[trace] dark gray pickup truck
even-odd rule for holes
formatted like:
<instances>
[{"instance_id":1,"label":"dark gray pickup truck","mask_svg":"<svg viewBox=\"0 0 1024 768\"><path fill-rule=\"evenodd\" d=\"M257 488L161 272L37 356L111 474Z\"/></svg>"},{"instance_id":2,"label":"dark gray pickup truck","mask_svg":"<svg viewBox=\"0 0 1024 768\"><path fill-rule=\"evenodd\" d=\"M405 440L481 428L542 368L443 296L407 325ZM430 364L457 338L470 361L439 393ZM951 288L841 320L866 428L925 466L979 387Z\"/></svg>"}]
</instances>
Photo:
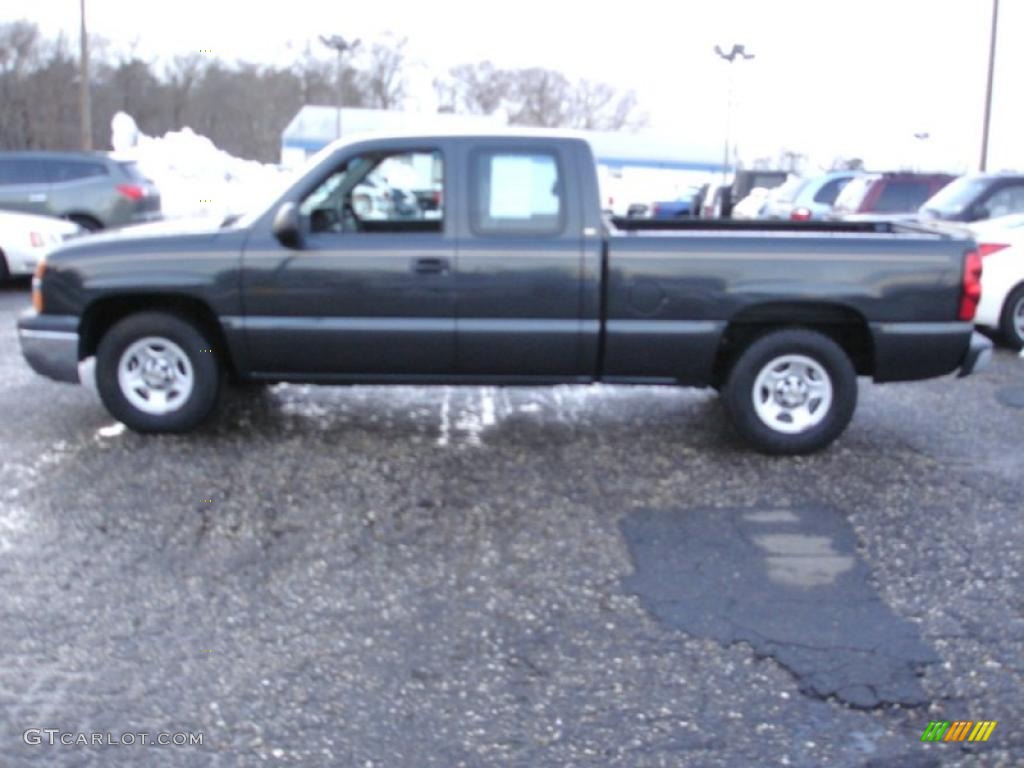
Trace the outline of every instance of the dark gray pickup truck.
<instances>
[{"instance_id":1,"label":"dark gray pickup truck","mask_svg":"<svg viewBox=\"0 0 1024 768\"><path fill-rule=\"evenodd\" d=\"M803 453L826 446L842 432L855 410L858 374L881 382L970 373L984 364L992 345L971 330L982 269L972 241L895 224L797 224L617 221L602 219L594 158L585 140L564 135L505 135L388 137L334 144L264 210L204 232L95 236L59 249L40 266L33 284L33 311L18 320L22 352L35 371L60 381L94 381L107 410L135 431L189 431L210 415L225 378L248 382L524 384L604 382L712 387L719 391L738 433L762 451Z\"/></svg>"}]
</instances>

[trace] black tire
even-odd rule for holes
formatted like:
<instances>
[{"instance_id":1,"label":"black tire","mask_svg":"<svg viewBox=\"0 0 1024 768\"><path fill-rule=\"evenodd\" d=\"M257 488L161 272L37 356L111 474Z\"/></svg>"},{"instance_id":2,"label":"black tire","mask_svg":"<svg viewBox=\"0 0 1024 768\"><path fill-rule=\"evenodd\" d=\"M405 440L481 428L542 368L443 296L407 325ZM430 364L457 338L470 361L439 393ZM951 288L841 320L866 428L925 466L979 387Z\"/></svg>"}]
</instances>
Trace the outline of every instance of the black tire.
<instances>
[{"instance_id":1,"label":"black tire","mask_svg":"<svg viewBox=\"0 0 1024 768\"><path fill-rule=\"evenodd\" d=\"M207 419L217 403L223 376L223 370L216 352L211 352L212 344L200 330L187 321L175 315L161 312L143 312L128 316L111 327L100 341L96 357L96 383L103 403L113 416L134 431L147 433L162 432L174 433L190 431ZM174 343L187 358L192 374L191 392L170 412L155 414L142 410L131 402L119 383L118 369L122 356L131 345L147 337L155 337Z\"/></svg>"},{"instance_id":2,"label":"black tire","mask_svg":"<svg viewBox=\"0 0 1024 768\"><path fill-rule=\"evenodd\" d=\"M757 450L770 454L802 454L814 452L827 446L843 432L852 417L857 401L856 372L847 354L831 339L817 332L799 329L772 332L754 341L741 353L732 366L722 391L723 404L737 432ZM831 385L831 402L825 411L810 413L810 419L821 419L802 431L791 432L782 431L788 425L780 418L774 427L759 415L755 403L755 385L759 377L772 361L787 355L798 355L815 362L829 379L824 385ZM825 400L818 400L819 408ZM814 403L813 397L807 402Z\"/></svg>"},{"instance_id":3,"label":"black tire","mask_svg":"<svg viewBox=\"0 0 1024 768\"><path fill-rule=\"evenodd\" d=\"M1017 319L1018 315L1024 307L1024 285L1021 285L1011 292L1004 304L1000 320L1000 330L1004 341L1012 348L1018 350L1024 348L1024 335Z\"/></svg>"},{"instance_id":4,"label":"black tire","mask_svg":"<svg viewBox=\"0 0 1024 768\"><path fill-rule=\"evenodd\" d=\"M9 271L5 255L1 249L0 252L0 283L6 283L10 277Z\"/></svg>"}]
</instances>

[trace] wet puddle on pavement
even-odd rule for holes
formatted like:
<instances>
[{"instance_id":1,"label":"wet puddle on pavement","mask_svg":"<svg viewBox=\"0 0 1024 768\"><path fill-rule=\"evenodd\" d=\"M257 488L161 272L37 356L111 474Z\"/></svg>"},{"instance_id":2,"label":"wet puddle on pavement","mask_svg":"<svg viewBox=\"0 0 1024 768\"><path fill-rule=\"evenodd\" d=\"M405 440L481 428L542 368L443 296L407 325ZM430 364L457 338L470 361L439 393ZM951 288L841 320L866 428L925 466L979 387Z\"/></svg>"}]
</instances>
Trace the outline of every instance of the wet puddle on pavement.
<instances>
[{"instance_id":1,"label":"wet puddle on pavement","mask_svg":"<svg viewBox=\"0 0 1024 768\"><path fill-rule=\"evenodd\" d=\"M626 590L639 596L647 611L665 626L725 644L748 642L758 655L771 657L794 674L803 693L823 698L833 696L853 706L866 708L886 704L918 705L928 702L918 680L925 664L938 661L933 651L921 640L915 626L895 615L872 587L870 570L857 554L857 538L843 514L829 506L798 509L712 509L642 510L631 513L620 523L634 562L634 573L625 579Z\"/></svg>"}]
</instances>

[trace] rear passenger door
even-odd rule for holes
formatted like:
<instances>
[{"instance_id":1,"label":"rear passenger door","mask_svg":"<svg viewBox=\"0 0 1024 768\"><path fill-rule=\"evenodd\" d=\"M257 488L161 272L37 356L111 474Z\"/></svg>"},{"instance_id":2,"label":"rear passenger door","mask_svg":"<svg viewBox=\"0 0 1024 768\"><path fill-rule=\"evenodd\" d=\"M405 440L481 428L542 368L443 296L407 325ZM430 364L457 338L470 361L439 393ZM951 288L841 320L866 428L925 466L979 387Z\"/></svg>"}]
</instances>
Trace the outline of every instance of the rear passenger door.
<instances>
[{"instance_id":1,"label":"rear passenger door","mask_svg":"<svg viewBox=\"0 0 1024 768\"><path fill-rule=\"evenodd\" d=\"M570 182L580 171L572 165L576 159L566 146L548 141L523 139L464 144L462 159L468 204L456 255L456 357L459 374L473 376L521 376L562 379L583 375L581 301L583 239L579 186Z\"/></svg>"},{"instance_id":2,"label":"rear passenger door","mask_svg":"<svg viewBox=\"0 0 1024 768\"><path fill-rule=\"evenodd\" d=\"M0 158L0 208L17 211L45 215L49 213L50 182L53 170L51 160L26 157L8 156Z\"/></svg>"}]
</instances>

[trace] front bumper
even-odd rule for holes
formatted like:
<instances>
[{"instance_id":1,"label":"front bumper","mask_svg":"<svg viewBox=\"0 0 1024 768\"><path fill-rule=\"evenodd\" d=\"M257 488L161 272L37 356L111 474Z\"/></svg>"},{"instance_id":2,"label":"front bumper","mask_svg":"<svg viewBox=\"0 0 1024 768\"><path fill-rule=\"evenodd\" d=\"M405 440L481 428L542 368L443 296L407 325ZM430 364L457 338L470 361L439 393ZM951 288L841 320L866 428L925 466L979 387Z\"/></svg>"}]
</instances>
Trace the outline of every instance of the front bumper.
<instances>
[{"instance_id":1,"label":"front bumper","mask_svg":"<svg viewBox=\"0 0 1024 768\"><path fill-rule=\"evenodd\" d=\"M54 316L31 313L18 319L18 336L23 356L35 372L58 381L73 383L80 383L78 367L79 339L77 328L77 318L72 316Z\"/></svg>"},{"instance_id":2,"label":"front bumper","mask_svg":"<svg viewBox=\"0 0 1024 768\"><path fill-rule=\"evenodd\" d=\"M993 351L993 342L976 331L971 334L969 347L959 371L959 376L963 377L982 370L990 363Z\"/></svg>"}]
</instances>

